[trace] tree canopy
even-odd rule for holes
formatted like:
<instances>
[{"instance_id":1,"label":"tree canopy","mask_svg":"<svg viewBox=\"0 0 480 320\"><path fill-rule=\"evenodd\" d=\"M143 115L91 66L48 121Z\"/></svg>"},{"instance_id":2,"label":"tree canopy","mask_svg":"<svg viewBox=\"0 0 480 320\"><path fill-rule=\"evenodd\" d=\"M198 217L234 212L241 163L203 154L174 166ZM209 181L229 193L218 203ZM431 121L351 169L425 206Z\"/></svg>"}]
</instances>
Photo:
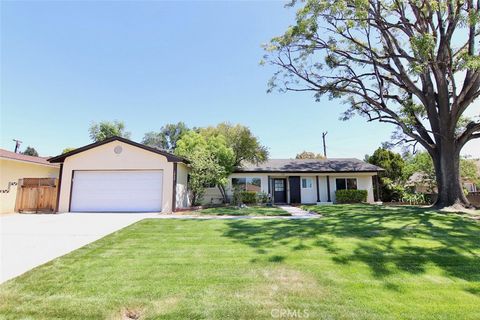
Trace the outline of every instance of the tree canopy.
<instances>
[{"instance_id":1,"label":"tree canopy","mask_svg":"<svg viewBox=\"0 0 480 320\"><path fill-rule=\"evenodd\" d=\"M459 154L464 145L469 141L480 137L480 122L478 117L468 118L464 114L480 94L480 61L478 45L479 2L440 0L436 1L376 0L305 0L297 12L296 21L283 35L276 37L266 46L266 60L278 68L270 83L270 90L277 88L283 91L304 91L313 93L317 101L325 95L332 99L340 98L349 105L342 119L349 119L354 113L366 117L368 121L377 121L393 124L396 128L395 141L421 146L432 156L439 193L437 206L469 205L461 190L459 167ZM292 6L299 4L294 0Z\"/></svg>"},{"instance_id":2,"label":"tree canopy","mask_svg":"<svg viewBox=\"0 0 480 320\"><path fill-rule=\"evenodd\" d=\"M305 151L302 152L296 155L295 159L325 159L325 158L322 154L313 152Z\"/></svg>"},{"instance_id":3,"label":"tree canopy","mask_svg":"<svg viewBox=\"0 0 480 320\"><path fill-rule=\"evenodd\" d=\"M401 199L403 189L401 185L405 163L401 155L385 148L381 147L376 150L371 156L366 156L364 161L379 166L385 170L379 174L379 180L378 180L380 191L380 197L382 201L400 201Z\"/></svg>"},{"instance_id":4,"label":"tree canopy","mask_svg":"<svg viewBox=\"0 0 480 320\"><path fill-rule=\"evenodd\" d=\"M403 175L403 171L405 166L405 162L400 154L394 152L390 150L383 148L379 148L370 156L366 156L366 162L379 166L385 170L382 174L383 177L386 177L393 181L398 181L402 179Z\"/></svg>"},{"instance_id":5,"label":"tree canopy","mask_svg":"<svg viewBox=\"0 0 480 320\"><path fill-rule=\"evenodd\" d=\"M37 151L36 152L35 148L29 146L25 149L26 150L22 152L22 154L32 156L38 157L39 155Z\"/></svg>"},{"instance_id":6,"label":"tree canopy","mask_svg":"<svg viewBox=\"0 0 480 320\"><path fill-rule=\"evenodd\" d=\"M226 184L228 176L232 172L235 158L233 150L227 146L226 142L223 136L206 136L194 131L187 131L177 143L175 154L189 159L191 168L190 172L189 189L191 192L191 200L194 205L198 204L202 197L204 192L205 186L209 185L216 186L222 186Z\"/></svg>"},{"instance_id":7,"label":"tree canopy","mask_svg":"<svg viewBox=\"0 0 480 320\"><path fill-rule=\"evenodd\" d=\"M102 121L98 123L93 122L89 129L89 134L91 139L95 142L99 142L112 137L117 136L129 139L131 134L128 132L126 130L124 122L120 121L112 121L114 122L106 121Z\"/></svg>"},{"instance_id":8,"label":"tree canopy","mask_svg":"<svg viewBox=\"0 0 480 320\"><path fill-rule=\"evenodd\" d=\"M142 143L149 146L165 150L170 152L174 152L177 146L177 142L181 139L182 135L186 133L190 129L183 122L179 122L175 124L167 124L161 128L159 132L152 131L145 134Z\"/></svg>"},{"instance_id":9,"label":"tree canopy","mask_svg":"<svg viewBox=\"0 0 480 320\"><path fill-rule=\"evenodd\" d=\"M200 133L206 136L223 136L227 145L233 150L235 159L234 166L241 166L243 161L255 163L262 162L268 159L268 149L260 143L259 139L254 135L248 127L238 124L234 125L226 122L218 124L216 127L199 128Z\"/></svg>"}]
</instances>

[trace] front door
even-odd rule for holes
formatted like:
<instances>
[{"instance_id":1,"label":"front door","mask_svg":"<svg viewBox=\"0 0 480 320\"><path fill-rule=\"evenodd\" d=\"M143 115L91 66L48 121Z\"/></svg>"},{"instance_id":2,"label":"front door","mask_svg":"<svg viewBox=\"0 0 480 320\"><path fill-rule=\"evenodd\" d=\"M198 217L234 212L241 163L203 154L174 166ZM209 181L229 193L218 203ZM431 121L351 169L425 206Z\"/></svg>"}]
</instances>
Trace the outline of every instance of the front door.
<instances>
[{"instance_id":1,"label":"front door","mask_svg":"<svg viewBox=\"0 0 480 320\"><path fill-rule=\"evenodd\" d=\"M289 177L290 195L290 203L301 203L301 197L300 180L300 176L291 176Z\"/></svg>"},{"instance_id":2,"label":"front door","mask_svg":"<svg viewBox=\"0 0 480 320\"><path fill-rule=\"evenodd\" d=\"M273 195L274 199L274 203L286 203L286 179L273 179L273 187L274 191Z\"/></svg>"}]
</instances>

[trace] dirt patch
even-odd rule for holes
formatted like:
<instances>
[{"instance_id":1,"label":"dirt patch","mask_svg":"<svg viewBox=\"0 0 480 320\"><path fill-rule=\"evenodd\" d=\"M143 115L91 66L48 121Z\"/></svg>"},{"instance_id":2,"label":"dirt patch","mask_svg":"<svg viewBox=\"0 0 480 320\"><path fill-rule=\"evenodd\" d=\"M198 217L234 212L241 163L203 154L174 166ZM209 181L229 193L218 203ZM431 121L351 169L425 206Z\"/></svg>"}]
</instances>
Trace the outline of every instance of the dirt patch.
<instances>
[{"instance_id":1,"label":"dirt patch","mask_svg":"<svg viewBox=\"0 0 480 320\"><path fill-rule=\"evenodd\" d=\"M144 308L140 307L124 307L119 310L119 311L115 313L110 317L107 319L114 320L138 320L143 319L144 315Z\"/></svg>"}]
</instances>

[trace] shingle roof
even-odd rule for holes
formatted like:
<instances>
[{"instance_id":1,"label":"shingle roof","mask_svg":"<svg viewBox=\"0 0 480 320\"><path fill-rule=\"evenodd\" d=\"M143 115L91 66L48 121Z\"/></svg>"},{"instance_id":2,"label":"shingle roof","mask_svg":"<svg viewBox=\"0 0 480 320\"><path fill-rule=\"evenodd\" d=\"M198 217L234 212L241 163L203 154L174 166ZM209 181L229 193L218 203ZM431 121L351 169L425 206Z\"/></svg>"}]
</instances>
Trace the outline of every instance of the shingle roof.
<instances>
[{"instance_id":1,"label":"shingle roof","mask_svg":"<svg viewBox=\"0 0 480 320\"><path fill-rule=\"evenodd\" d=\"M53 164L47 161L47 158L31 156L13 152L7 150L1 149L0 150L0 158L26 162L29 162L53 167L57 167L59 165Z\"/></svg>"},{"instance_id":2,"label":"shingle roof","mask_svg":"<svg viewBox=\"0 0 480 320\"><path fill-rule=\"evenodd\" d=\"M311 172L315 173L342 172L372 172L383 171L383 169L379 167L354 158L332 158L323 160L313 159L270 159L263 163L255 164L244 164L241 168L237 168L235 172L269 172L273 173L288 172Z\"/></svg>"}]
</instances>

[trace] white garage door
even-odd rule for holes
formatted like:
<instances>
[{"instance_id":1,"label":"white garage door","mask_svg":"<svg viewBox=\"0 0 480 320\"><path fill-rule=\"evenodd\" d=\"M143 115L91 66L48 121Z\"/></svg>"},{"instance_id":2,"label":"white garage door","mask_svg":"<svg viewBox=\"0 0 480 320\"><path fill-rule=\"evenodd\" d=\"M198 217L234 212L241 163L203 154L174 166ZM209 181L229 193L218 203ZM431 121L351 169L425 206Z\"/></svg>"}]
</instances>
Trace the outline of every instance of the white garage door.
<instances>
[{"instance_id":1,"label":"white garage door","mask_svg":"<svg viewBox=\"0 0 480 320\"><path fill-rule=\"evenodd\" d=\"M147 171L74 171L71 199L71 206L70 210L76 212L154 212L161 211L162 201L162 188L163 184L162 171L156 171L151 170Z\"/></svg>"}]
</instances>

